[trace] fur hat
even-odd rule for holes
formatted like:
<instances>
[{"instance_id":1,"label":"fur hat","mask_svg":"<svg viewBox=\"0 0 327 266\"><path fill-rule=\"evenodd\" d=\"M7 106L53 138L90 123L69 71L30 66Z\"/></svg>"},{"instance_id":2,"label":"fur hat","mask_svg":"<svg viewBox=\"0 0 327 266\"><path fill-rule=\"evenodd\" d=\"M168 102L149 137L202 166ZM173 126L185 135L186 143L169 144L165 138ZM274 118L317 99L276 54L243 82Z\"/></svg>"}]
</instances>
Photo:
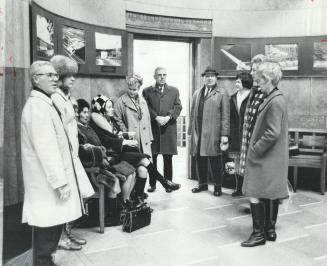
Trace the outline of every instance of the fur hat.
<instances>
[{"instance_id":1,"label":"fur hat","mask_svg":"<svg viewBox=\"0 0 327 266\"><path fill-rule=\"evenodd\" d=\"M76 74L78 71L78 64L72 59L66 56L60 55L55 55L50 59L50 63L52 64L54 68L57 72L59 76L59 79L61 79L66 76Z\"/></svg>"}]
</instances>

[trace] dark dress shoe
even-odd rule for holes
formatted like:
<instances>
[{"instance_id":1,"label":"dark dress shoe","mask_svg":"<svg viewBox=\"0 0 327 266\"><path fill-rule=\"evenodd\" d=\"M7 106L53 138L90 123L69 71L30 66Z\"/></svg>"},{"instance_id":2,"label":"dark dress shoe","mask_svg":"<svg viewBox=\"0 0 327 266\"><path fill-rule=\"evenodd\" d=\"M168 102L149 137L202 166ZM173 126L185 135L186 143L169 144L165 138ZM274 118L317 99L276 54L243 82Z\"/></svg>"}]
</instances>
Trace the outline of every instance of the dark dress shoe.
<instances>
[{"instance_id":1,"label":"dark dress shoe","mask_svg":"<svg viewBox=\"0 0 327 266\"><path fill-rule=\"evenodd\" d=\"M156 189L156 187L149 187L147 191L151 193L155 191Z\"/></svg>"},{"instance_id":2,"label":"dark dress shoe","mask_svg":"<svg viewBox=\"0 0 327 266\"><path fill-rule=\"evenodd\" d=\"M206 185L199 185L191 190L193 194L194 193L198 193L203 191L207 191L208 189L208 185L204 184Z\"/></svg>"},{"instance_id":3,"label":"dark dress shoe","mask_svg":"<svg viewBox=\"0 0 327 266\"><path fill-rule=\"evenodd\" d=\"M61 239L58 244L58 249L61 249L69 251L78 251L82 249L82 246L76 243L75 243L68 238L64 238L66 239Z\"/></svg>"},{"instance_id":4,"label":"dark dress shoe","mask_svg":"<svg viewBox=\"0 0 327 266\"><path fill-rule=\"evenodd\" d=\"M221 186L214 186L214 190L213 195L217 197L222 195L222 193Z\"/></svg>"},{"instance_id":5,"label":"dark dress shoe","mask_svg":"<svg viewBox=\"0 0 327 266\"><path fill-rule=\"evenodd\" d=\"M243 195L242 192L243 191L238 190L234 191L231 195L233 196L231 197L242 196Z\"/></svg>"},{"instance_id":6,"label":"dark dress shoe","mask_svg":"<svg viewBox=\"0 0 327 266\"><path fill-rule=\"evenodd\" d=\"M84 239L80 238L75 235L71 233L68 235L68 236L71 241L79 245L84 245L88 242Z\"/></svg>"},{"instance_id":7,"label":"dark dress shoe","mask_svg":"<svg viewBox=\"0 0 327 266\"><path fill-rule=\"evenodd\" d=\"M164 187L168 193L172 191L177 190L181 187L181 185L173 182L167 179L166 179L164 183L163 184Z\"/></svg>"},{"instance_id":8,"label":"dark dress shoe","mask_svg":"<svg viewBox=\"0 0 327 266\"><path fill-rule=\"evenodd\" d=\"M146 199L150 196L148 194L144 192L143 197L145 199Z\"/></svg>"},{"instance_id":9,"label":"dark dress shoe","mask_svg":"<svg viewBox=\"0 0 327 266\"><path fill-rule=\"evenodd\" d=\"M142 197L136 197L135 201L134 202L134 208L139 208L146 204L143 199Z\"/></svg>"}]
</instances>

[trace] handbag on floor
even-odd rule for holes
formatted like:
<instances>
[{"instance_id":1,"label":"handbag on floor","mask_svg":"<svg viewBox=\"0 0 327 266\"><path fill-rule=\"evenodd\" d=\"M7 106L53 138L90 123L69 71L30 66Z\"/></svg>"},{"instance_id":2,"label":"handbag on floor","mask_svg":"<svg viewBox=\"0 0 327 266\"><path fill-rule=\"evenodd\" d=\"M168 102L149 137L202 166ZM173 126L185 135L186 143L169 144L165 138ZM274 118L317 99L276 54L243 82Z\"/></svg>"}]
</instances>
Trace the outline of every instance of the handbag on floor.
<instances>
[{"instance_id":1,"label":"handbag on floor","mask_svg":"<svg viewBox=\"0 0 327 266\"><path fill-rule=\"evenodd\" d=\"M122 225L123 231L131 233L131 232L149 225L151 222L151 208L147 205L145 205L139 208L127 211L123 213L122 212L123 227Z\"/></svg>"}]
</instances>

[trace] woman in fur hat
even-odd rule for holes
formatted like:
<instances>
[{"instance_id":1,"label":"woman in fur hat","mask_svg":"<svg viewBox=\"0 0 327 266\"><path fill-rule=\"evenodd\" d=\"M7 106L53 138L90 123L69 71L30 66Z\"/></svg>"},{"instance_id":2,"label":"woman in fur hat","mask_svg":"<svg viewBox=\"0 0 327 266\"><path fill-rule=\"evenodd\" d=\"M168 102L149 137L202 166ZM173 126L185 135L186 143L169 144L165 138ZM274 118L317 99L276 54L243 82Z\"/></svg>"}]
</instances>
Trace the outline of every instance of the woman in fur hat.
<instances>
[{"instance_id":1,"label":"woman in fur hat","mask_svg":"<svg viewBox=\"0 0 327 266\"><path fill-rule=\"evenodd\" d=\"M50 62L53 66L59 75L58 86L57 90L51 97L63 123L70 144L72 157L77 183L78 181L79 192L82 198L88 198L94 194L93 188L78 156L79 147L77 122L75 118L75 112L70 97L70 93L73 87L75 79L74 76L78 71L78 65L74 60L62 55L56 55L51 58ZM82 248L81 244L86 244L86 240L80 239L72 234L71 233L71 226L67 226L65 231L68 237L59 242L59 247L64 249L73 250L79 250Z\"/></svg>"}]
</instances>

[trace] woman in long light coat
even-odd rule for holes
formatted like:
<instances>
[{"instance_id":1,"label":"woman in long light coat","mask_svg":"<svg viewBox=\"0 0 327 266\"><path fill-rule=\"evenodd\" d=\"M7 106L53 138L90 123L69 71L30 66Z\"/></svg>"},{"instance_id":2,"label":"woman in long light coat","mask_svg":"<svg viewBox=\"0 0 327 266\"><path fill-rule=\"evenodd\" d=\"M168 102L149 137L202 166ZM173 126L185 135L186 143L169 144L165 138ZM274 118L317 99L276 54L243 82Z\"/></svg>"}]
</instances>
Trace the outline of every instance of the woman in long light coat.
<instances>
[{"instance_id":1,"label":"woman in long light coat","mask_svg":"<svg viewBox=\"0 0 327 266\"><path fill-rule=\"evenodd\" d=\"M128 89L127 93L123 94L115 103L114 107L115 111L115 115L114 116L116 121L119 126L121 131L126 132L135 132L135 139L137 140L140 150L144 153L152 157L151 146L153 139L152 131L151 126L151 120L147 104L145 100L142 96L138 94L140 87L142 83L142 79L139 75L135 75L127 78Z\"/></svg>"}]
</instances>

